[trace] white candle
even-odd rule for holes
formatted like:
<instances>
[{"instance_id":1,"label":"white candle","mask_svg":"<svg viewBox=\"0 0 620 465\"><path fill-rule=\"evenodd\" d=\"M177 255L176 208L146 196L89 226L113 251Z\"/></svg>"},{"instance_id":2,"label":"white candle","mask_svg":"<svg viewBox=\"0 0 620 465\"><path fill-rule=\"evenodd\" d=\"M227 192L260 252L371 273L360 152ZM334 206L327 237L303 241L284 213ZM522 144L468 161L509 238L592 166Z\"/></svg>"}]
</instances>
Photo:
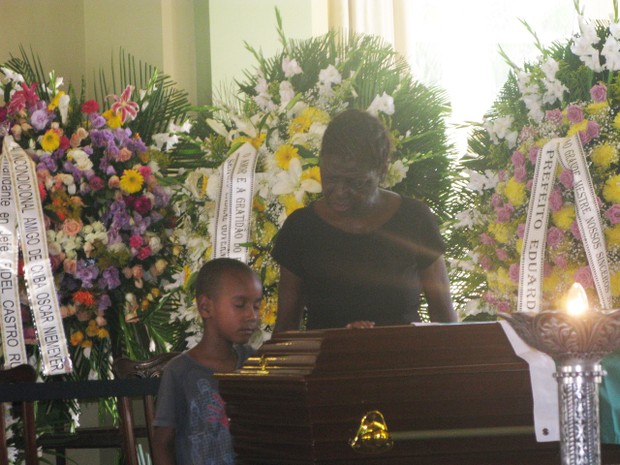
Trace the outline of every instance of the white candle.
<instances>
[{"instance_id":1,"label":"white candle","mask_svg":"<svg viewBox=\"0 0 620 465\"><path fill-rule=\"evenodd\" d=\"M589 306L588 298L584 289L580 283L574 283L569 290L566 296L565 303L566 301L566 313L573 315L579 315L583 313L588 310Z\"/></svg>"}]
</instances>

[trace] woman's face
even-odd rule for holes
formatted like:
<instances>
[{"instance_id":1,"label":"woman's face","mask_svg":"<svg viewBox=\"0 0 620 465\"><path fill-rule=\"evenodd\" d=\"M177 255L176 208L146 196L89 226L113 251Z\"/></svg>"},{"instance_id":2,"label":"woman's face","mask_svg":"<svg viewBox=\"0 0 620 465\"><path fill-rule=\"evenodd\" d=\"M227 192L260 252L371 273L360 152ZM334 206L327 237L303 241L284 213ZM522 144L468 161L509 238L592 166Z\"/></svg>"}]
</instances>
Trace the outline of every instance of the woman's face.
<instances>
[{"instance_id":1,"label":"woman's face","mask_svg":"<svg viewBox=\"0 0 620 465\"><path fill-rule=\"evenodd\" d=\"M331 156L323 156L320 163L321 177L324 198L329 208L336 213L343 215L354 215L363 213L377 201L379 193L379 185L385 175L384 170L368 169L352 161L343 161Z\"/></svg>"}]
</instances>

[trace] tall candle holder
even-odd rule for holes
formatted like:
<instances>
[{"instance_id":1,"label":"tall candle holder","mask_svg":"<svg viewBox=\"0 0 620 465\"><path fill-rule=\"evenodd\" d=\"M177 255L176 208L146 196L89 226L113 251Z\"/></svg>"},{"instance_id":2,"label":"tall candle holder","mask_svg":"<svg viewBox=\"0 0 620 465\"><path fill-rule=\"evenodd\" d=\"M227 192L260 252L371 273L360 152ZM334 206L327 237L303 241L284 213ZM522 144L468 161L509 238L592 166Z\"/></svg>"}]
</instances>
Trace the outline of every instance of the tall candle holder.
<instances>
[{"instance_id":1,"label":"tall candle holder","mask_svg":"<svg viewBox=\"0 0 620 465\"><path fill-rule=\"evenodd\" d=\"M604 356L620 347L620 309L605 313L592 310L588 310L578 315L572 315L562 311L544 311L537 313L518 312L510 314L500 314L527 344L551 356L556 361L556 371L554 375L558 384L560 416L560 432L562 465L601 465L598 386L605 374L599 362Z\"/></svg>"}]
</instances>

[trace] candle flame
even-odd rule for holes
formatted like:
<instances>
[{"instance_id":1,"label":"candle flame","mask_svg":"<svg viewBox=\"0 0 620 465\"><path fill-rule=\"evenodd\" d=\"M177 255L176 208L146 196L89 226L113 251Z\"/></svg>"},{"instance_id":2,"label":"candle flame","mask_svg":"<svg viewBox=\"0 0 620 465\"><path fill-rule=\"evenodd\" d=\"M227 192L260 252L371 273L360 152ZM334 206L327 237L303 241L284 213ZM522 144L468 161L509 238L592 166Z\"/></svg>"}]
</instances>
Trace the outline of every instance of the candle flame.
<instances>
[{"instance_id":1,"label":"candle flame","mask_svg":"<svg viewBox=\"0 0 620 465\"><path fill-rule=\"evenodd\" d=\"M578 315L583 313L588 310L589 304L587 296L585 291L581 284L577 283L574 283L569 290L566 296L566 310L568 314L574 315Z\"/></svg>"}]
</instances>

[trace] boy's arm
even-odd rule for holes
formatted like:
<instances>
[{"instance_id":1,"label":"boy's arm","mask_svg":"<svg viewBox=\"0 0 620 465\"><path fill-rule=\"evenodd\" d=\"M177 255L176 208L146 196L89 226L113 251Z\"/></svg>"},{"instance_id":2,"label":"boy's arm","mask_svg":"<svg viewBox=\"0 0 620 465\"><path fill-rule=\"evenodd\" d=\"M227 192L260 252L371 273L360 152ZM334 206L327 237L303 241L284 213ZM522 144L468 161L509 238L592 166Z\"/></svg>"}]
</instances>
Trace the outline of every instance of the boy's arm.
<instances>
[{"instance_id":1,"label":"boy's arm","mask_svg":"<svg viewBox=\"0 0 620 465\"><path fill-rule=\"evenodd\" d=\"M154 429L154 442L152 445L152 456L154 465L176 465L175 442L176 430L172 427L156 427Z\"/></svg>"}]
</instances>

